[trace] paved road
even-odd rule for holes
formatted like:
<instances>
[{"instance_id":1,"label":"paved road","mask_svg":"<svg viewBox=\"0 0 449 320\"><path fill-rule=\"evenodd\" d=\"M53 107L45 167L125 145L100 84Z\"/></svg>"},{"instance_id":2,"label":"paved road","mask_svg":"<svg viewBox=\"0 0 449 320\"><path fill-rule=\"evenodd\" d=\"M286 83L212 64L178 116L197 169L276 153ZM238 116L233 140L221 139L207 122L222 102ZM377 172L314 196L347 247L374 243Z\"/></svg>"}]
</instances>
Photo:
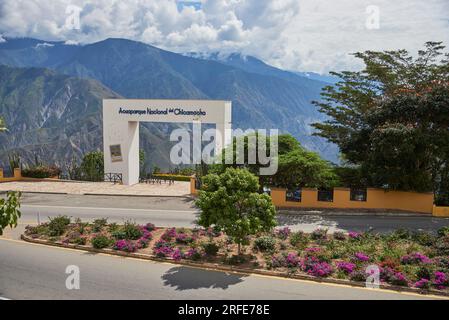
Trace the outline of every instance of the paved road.
<instances>
[{"instance_id":1,"label":"paved road","mask_svg":"<svg viewBox=\"0 0 449 320\"><path fill-rule=\"evenodd\" d=\"M417 299L432 298L416 295L395 293L386 291L321 284L311 282L250 275L235 274L197 269L162 263L87 253L60 248L47 247L0 239L0 297L12 299L208 299L224 300L229 299L343 299ZM80 271L80 290L67 290L65 284L67 275L65 271L68 265L77 265Z\"/></svg>"},{"instance_id":2,"label":"paved road","mask_svg":"<svg viewBox=\"0 0 449 320\"><path fill-rule=\"evenodd\" d=\"M55 216L59 214L63 214L88 220L107 216L111 222L121 222L126 219L131 219L139 223L151 222L161 226L187 227L193 226L198 214L192 199L182 198L158 198L124 197L61 195L25 194L23 198L23 216L21 220L23 224L36 223L38 214L42 222L49 216ZM278 215L279 226L288 226L295 230L300 229L309 232L319 227L329 228L330 232L337 230L346 230L362 231L372 228L378 232L387 232L399 228L406 228L412 230L420 230L435 231L443 226L449 225L449 219L445 218L421 217L373 216L358 216L336 215L328 216L296 213L294 214L282 214ZM18 234L22 229L20 228L14 232Z\"/></svg>"}]
</instances>

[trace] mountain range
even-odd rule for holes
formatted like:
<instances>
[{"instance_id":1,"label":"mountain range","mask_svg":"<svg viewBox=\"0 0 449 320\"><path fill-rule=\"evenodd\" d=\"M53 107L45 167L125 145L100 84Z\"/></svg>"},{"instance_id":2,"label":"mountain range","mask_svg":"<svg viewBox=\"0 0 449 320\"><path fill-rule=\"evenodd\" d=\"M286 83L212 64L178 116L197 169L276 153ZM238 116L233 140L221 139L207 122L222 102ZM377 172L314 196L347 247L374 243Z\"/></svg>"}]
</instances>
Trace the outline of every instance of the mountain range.
<instances>
[{"instance_id":1,"label":"mountain range","mask_svg":"<svg viewBox=\"0 0 449 320\"><path fill-rule=\"evenodd\" d=\"M306 148L318 152L326 159L337 162L338 149L320 138L311 136L312 130L309 124L325 119L310 102L320 98L321 89L330 83L328 77L314 77L282 70L268 65L254 57L231 54L224 58L219 55L179 54L163 50L143 43L122 39L110 39L86 45L68 45L62 42L51 42L34 39L24 38L20 39L8 39L0 44L0 94L0 112L5 118L10 128L10 132L0 134L0 166L5 165L8 153L15 152L22 154L26 161L31 161L36 153L44 161L52 162L67 160L74 156L78 158L85 152L97 149L102 150L101 127L101 99L118 97L131 98L214 99L232 100L233 104L233 128L276 128L295 135ZM174 125L143 123L141 127L141 147L146 151L148 164L167 168L170 144L166 143Z\"/></svg>"}]
</instances>

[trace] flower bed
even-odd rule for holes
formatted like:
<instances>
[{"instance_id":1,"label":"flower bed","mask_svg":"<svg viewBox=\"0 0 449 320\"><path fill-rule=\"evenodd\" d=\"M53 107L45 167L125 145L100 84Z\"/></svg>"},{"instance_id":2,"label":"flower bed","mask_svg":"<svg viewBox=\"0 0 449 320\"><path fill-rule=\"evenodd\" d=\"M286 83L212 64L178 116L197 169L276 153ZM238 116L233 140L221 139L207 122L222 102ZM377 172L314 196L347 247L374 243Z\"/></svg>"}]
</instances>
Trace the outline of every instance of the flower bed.
<instances>
[{"instance_id":1,"label":"flower bed","mask_svg":"<svg viewBox=\"0 0 449 320\"><path fill-rule=\"evenodd\" d=\"M129 221L122 225L112 224L101 218L91 223L85 223L79 220L72 222L66 217L58 217L47 223L35 227L27 226L25 235L30 238L50 241L62 245L81 245L131 254L137 253L162 259L226 266L233 265L240 269L255 270L268 270L277 274L313 276L322 279L338 279L355 282L365 282L377 265L381 284L414 288L423 291L430 290L449 294L449 230L442 230L436 235L398 230L390 234L384 235L369 233L329 234L324 230L317 230L310 234L295 232L285 228L275 230L249 238L241 256L237 255L237 245L228 237L217 229L157 228L152 224L137 225Z\"/></svg>"}]
</instances>

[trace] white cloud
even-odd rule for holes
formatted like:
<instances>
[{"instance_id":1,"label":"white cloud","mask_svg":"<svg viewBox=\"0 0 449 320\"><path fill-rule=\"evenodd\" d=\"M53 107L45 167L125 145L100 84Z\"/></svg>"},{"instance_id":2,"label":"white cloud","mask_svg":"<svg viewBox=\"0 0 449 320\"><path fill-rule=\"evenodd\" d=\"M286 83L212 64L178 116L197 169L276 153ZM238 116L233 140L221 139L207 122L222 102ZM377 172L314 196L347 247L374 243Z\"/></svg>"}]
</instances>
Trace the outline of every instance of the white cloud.
<instances>
[{"instance_id":1,"label":"white cloud","mask_svg":"<svg viewBox=\"0 0 449 320\"><path fill-rule=\"evenodd\" d=\"M353 69L359 66L349 53L370 49L375 50L404 48L414 52L421 48L424 42L431 40L442 41L449 46L449 22L447 16L449 5L447 0L291 0L262 1L258 0L203 0L201 8L190 6L178 6L176 0L96 0L87 2L82 0L2 0L0 4L0 33L4 36L27 36L50 40L62 40L68 43L88 43L111 37L120 37L143 41L162 48L179 52L206 51L240 52L258 57L270 63L285 69L325 72L330 70ZM366 9L370 4L380 8L380 30L368 30L365 25L367 17ZM80 30L68 27L66 8L71 5L81 8Z\"/></svg>"}]
</instances>

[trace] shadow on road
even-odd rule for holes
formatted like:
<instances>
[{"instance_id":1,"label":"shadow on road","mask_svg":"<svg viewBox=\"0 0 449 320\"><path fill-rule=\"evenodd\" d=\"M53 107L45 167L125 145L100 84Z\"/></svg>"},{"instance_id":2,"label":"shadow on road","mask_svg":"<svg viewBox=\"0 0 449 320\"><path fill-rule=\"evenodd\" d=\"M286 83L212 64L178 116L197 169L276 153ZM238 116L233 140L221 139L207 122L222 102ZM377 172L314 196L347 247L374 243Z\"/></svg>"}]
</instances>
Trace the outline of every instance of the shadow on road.
<instances>
[{"instance_id":1,"label":"shadow on road","mask_svg":"<svg viewBox=\"0 0 449 320\"><path fill-rule=\"evenodd\" d=\"M240 283L246 275L229 274L229 273L211 271L207 271L185 267L174 267L167 271L162 277L165 286L169 286L181 291L184 290L206 288L214 288L226 289L230 286Z\"/></svg>"}]
</instances>

